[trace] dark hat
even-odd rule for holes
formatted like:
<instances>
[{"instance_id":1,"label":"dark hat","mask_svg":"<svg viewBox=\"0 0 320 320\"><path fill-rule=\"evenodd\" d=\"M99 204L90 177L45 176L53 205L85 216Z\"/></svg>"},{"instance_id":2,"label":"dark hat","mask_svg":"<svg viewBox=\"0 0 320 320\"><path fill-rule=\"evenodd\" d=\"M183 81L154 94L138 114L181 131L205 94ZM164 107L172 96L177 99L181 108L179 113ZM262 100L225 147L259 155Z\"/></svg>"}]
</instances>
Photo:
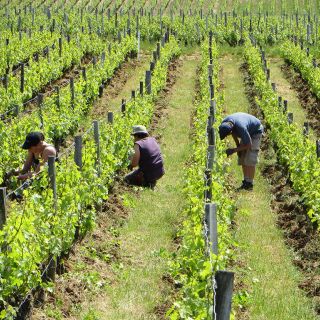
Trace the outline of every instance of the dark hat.
<instances>
[{"instance_id":1,"label":"dark hat","mask_svg":"<svg viewBox=\"0 0 320 320\"><path fill-rule=\"evenodd\" d=\"M133 128L131 135L142 134L147 134L148 136L148 132L145 126L141 125L135 125L131 128Z\"/></svg>"},{"instance_id":2,"label":"dark hat","mask_svg":"<svg viewBox=\"0 0 320 320\"><path fill-rule=\"evenodd\" d=\"M40 142L44 140L44 137L42 133L40 132L30 132L26 137L26 139L22 146L23 149L29 149L30 147L38 145Z\"/></svg>"},{"instance_id":3,"label":"dark hat","mask_svg":"<svg viewBox=\"0 0 320 320\"><path fill-rule=\"evenodd\" d=\"M220 139L223 140L232 130L233 124L230 122L223 122L219 127L219 131Z\"/></svg>"}]
</instances>

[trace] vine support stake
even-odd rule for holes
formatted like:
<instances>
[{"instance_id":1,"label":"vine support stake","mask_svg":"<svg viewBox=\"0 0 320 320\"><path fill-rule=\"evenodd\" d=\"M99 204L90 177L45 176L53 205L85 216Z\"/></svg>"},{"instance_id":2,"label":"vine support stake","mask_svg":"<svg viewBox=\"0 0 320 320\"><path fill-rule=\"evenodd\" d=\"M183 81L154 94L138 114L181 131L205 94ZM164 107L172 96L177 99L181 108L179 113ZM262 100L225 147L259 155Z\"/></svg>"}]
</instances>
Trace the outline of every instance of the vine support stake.
<instances>
[{"instance_id":1,"label":"vine support stake","mask_svg":"<svg viewBox=\"0 0 320 320\"><path fill-rule=\"evenodd\" d=\"M288 107L288 101L286 100L284 100L284 113L287 113Z\"/></svg>"},{"instance_id":2,"label":"vine support stake","mask_svg":"<svg viewBox=\"0 0 320 320\"><path fill-rule=\"evenodd\" d=\"M54 201L54 207L55 213L57 210L57 195L56 178L55 159L57 157L53 156L49 156L48 159L48 171L50 182L51 187L53 191Z\"/></svg>"},{"instance_id":3,"label":"vine support stake","mask_svg":"<svg viewBox=\"0 0 320 320\"><path fill-rule=\"evenodd\" d=\"M275 83L271 83L272 87L272 89L275 93L276 89L276 84Z\"/></svg>"},{"instance_id":4,"label":"vine support stake","mask_svg":"<svg viewBox=\"0 0 320 320\"><path fill-rule=\"evenodd\" d=\"M22 63L20 64L21 68L21 72L20 83L20 92L22 93L24 92L25 76L24 63Z\"/></svg>"},{"instance_id":5,"label":"vine support stake","mask_svg":"<svg viewBox=\"0 0 320 320\"><path fill-rule=\"evenodd\" d=\"M234 278L234 273L226 271L217 271L215 278L217 287L216 292L216 299L215 310L217 317L217 319L222 320L229 320L230 318L232 298Z\"/></svg>"},{"instance_id":6,"label":"vine support stake","mask_svg":"<svg viewBox=\"0 0 320 320\"><path fill-rule=\"evenodd\" d=\"M140 89L139 87L140 96L143 97L144 91L144 85L143 81L140 81Z\"/></svg>"},{"instance_id":7,"label":"vine support stake","mask_svg":"<svg viewBox=\"0 0 320 320\"><path fill-rule=\"evenodd\" d=\"M70 86L71 102L71 106L73 110L74 108L75 92L74 89L74 79L72 76L70 79Z\"/></svg>"},{"instance_id":8,"label":"vine support stake","mask_svg":"<svg viewBox=\"0 0 320 320\"><path fill-rule=\"evenodd\" d=\"M63 56L62 55L62 38L59 38L59 57Z\"/></svg>"},{"instance_id":9,"label":"vine support stake","mask_svg":"<svg viewBox=\"0 0 320 320\"><path fill-rule=\"evenodd\" d=\"M0 230L2 230L6 222L7 215L6 202L6 188L2 188L4 187L0 188Z\"/></svg>"},{"instance_id":10,"label":"vine support stake","mask_svg":"<svg viewBox=\"0 0 320 320\"><path fill-rule=\"evenodd\" d=\"M309 123L308 122L304 122L303 130L303 134L306 136L310 135L309 134Z\"/></svg>"},{"instance_id":11,"label":"vine support stake","mask_svg":"<svg viewBox=\"0 0 320 320\"><path fill-rule=\"evenodd\" d=\"M60 88L59 86L55 86L56 96L56 104L59 111L60 111Z\"/></svg>"},{"instance_id":12,"label":"vine support stake","mask_svg":"<svg viewBox=\"0 0 320 320\"><path fill-rule=\"evenodd\" d=\"M43 116L42 112L43 96L45 96L41 93L39 93L37 99L38 106L39 110L39 115L41 124L41 128L43 131L44 125Z\"/></svg>"},{"instance_id":13,"label":"vine support stake","mask_svg":"<svg viewBox=\"0 0 320 320\"><path fill-rule=\"evenodd\" d=\"M216 204L212 203L206 203L205 206L205 221L207 228L207 235L206 235L211 245L212 254L213 252L216 256L218 253L218 236L217 217L217 213Z\"/></svg>"},{"instance_id":14,"label":"vine support stake","mask_svg":"<svg viewBox=\"0 0 320 320\"><path fill-rule=\"evenodd\" d=\"M211 191L212 183L212 175L211 170L205 170L205 188L206 186L204 193L204 197L206 202L210 202L212 198L212 189Z\"/></svg>"},{"instance_id":15,"label":"vine support stake","mask_svg":"<svg viewBox=\"0 0 320 320\"><path fill-rule=\"evenodd\" d=\"M213 168L215 152L215 146L213 145L209 145L207 151L207 164L206 166L208 170L212 170Z\"/></svg>"},{"instance_id":16,"label":"vine support stake","mask_svg":"<svg viewBox=\"0 0 320 320\"><path fill-rule=\"evenodd\" d=\"M122 99L121 106L121 110L122 114L124 114L126 110L126 100L124 99Z\"/></svg>"},{"instance_id":17,"label":"vine support stake","mask_svg":"<svg viewBox=\"0 0 320 320\"><path fill-rule=\"evenodd\" d=\"M213 127L209 127L211 128L208 128L208 144L211 145L215 145L215 132Z\"/></svg>"},{"instance_id":18,"label":"vine support stake","mask_svg":"<svg viewBox=\"0 0 320 320\"><path fill-rule=\"evenodd\" d=\"M96 146L96 168L98 176L102 175L101 174L101 170L100 169L101 165L100 156L100 137L99 122L96 120L93 121L94 131L94 138Z\"/></svg>"},{"instance_id":19,"label":"vine support stake","mask_svg":"<svg viewBox=\"0 0 320 320\"><path fill-rule=\"evenodd\" d=\"M316 148L317 158L320 158L320 140L317 140L316 143Z\"/></svg>"},{"instance_id":20,"label":"vine support stake","mask_svg":"<svg viewBox=\"0 0 320 320\"><path fill-rule=\"evenodd\" d=\"M291 112L287 114L288 122L290 124L294 123L293 122L293 113Z\"/></svg>"},{"instance_id":21,"label":"vine support stake","mask_svg":"<svg viewBox=\"0 0 320 320\"><path fill-rule=\"evenodd\" d=\"M213 66L214 65L210 64L208 66L208 77L212 77L213 75Z\"/></svg>"},{"instance_id":22,"label":"vine support stake","mask_svg":"<svg viewBox=\"0 0 320 320\"><path fill-rule=\"evenodd\" d=\"M108 123L113 124L114 119L113 116L113 112L108 112L107 118L108 122Z\"/></svg>"},{"instance_id":23,"label":"vine support stake","mask_svg":"<svg viewBox=\"0 0 320 320\"><path fill-rule=\"evenodd\" d=\"M81 135L77 135L75 138L75 147L74 160L80 171L81 169L82 171L82 137Z\"/></svg>"},{"instance_id":24,"label":"vine support stake","mask_svg":"<svg viewBox=\"0 0 320 320\"><path fill-rule=\"evenodd\" d=\"M147 94L151 94L151 72L150 70L146 71L145 82L145 83Z\"/></svg>"}]
</instances>

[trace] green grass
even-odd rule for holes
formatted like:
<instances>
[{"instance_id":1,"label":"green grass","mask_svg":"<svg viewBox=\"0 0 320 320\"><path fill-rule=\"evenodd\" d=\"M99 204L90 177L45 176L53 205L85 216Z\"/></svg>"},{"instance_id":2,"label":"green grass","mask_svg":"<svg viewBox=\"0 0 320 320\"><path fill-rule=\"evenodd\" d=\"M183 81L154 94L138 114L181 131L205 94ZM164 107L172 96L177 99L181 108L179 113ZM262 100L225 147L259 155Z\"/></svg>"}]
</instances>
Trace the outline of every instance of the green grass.
<instances>
[{"instance_id":1,"label":"green grass","mask_svg":"<svg viewBox=\"0 0 320 320\"><path fill-rule=\"evenodd\" d=\"M282 97L283 100L288 100L288 112L293 112L293 119L296 124L303 130L303 126L304 122L308 121L306 115L305 111L301 105L296 90L292 89L290 84L283 74L281 67L284 63L283 59L278 57L272 58L267 57L268 65L270 69L270 76L271 82L276 82L278 95ZM310 133L309 137L315 141L314 135L310 127Z\"/></svg>"},{"instance_id":2,"label":"green grass","mask_svg":"<svg viewBox=\"0 0 320 320\"><path fill-rule=\"evenodd\" d=\"M123 198L125 205L129 207L130 215L127 223L121 231L120 238L121 243L120 248L123 259L113 267L117 275L116 283L106 289L106 293L101 299L97 299L94 304L94 309L104 315L102 319L157 319L158 317L154 312L154 308L160 305L169 296L171 289L161 279L167 268L167 252L174 250L173 239L181 219L180 215L184 204L184 198L182 193L184 164L188 157L190 149L189 142L189 127L194 95L196 68L199 60L191 56L185 56L183 63L179 70L177 81L167 99L168 116L161 122L166 127L160 130L162 137L161 146L165 161L166 174L159 182L155 190L142 190L138 196L131 194L125 194Z\"/></svg>"},{"instance_id":3,"label":"green grass","mask_svg":"<svg viewBox=\"0 0 320 320\"><path fill-rule=\"evenodd\" d=\"M301 276L292 264L293 253L285 246L282 233L276 226L276 214L270 209L271 194L268 184L257 169L254 191L250 192L243 191L235 194L236 202L239 212L247 214L237 214L235 236L239 246L237 255L245 264L241 271L236 272L236 276L243 280L249 286L251 295L250 299L249 314L251 320L301 320L318 319L313 311L311 302L298 287L298 283ZM225 107L228 113L241 111L248 112L249 106L244 93L243 80L238 68L241 63L238 56L232 56L228 54L220 60L224 70L225 98ZM242 179L242 175L234 157L231 170L239 184ZM258 170L264 163L263 158Z\"/></svg>"}]
</instances>

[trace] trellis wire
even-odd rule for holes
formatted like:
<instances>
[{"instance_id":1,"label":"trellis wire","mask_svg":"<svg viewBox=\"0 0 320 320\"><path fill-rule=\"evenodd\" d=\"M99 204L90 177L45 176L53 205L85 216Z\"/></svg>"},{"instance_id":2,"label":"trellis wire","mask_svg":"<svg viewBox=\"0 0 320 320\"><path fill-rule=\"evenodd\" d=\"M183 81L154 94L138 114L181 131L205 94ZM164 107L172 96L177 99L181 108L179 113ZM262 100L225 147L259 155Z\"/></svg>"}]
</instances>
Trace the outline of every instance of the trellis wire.
<instances>
[{"instance_id":1,"label":"trellis wire","mask_svg":"<svg viewBox=\"0 0 320 320\"><path fill-rule=\"evenodd\" d=\"M13 107L0 115L0 119L6 118L5 117L16 109L16 107ZM35 96L35 97L23 103L22 106L25 106L31 103L36 100L38 96ZM63 88L70 84L70 79L68 79L59 86L61 88ZM55 92L55 89L53 89L44 93L46 96L50 95ZM92 59L86 64L88 65L92 63L93 61L93 59ZM52 82L53 81L50 81L50 85Z\"/></svg>"},{"instance_id":2,"label":"trellis wire","mask_svg":"<svg viewBox=\"0 0 320 320\"><path fill-rule=\"evenodd\" d=\"M29 296L33 293L31 292L36 288L31 288L28 292L23 301L19 304L18 309L19 311L20 309L24 303L28 300ZM49 262L45 268L41 275L41 279L43 277L48 270L51 263L54 259L54 255L49 261Z\"/></svg>"}]
</instances>

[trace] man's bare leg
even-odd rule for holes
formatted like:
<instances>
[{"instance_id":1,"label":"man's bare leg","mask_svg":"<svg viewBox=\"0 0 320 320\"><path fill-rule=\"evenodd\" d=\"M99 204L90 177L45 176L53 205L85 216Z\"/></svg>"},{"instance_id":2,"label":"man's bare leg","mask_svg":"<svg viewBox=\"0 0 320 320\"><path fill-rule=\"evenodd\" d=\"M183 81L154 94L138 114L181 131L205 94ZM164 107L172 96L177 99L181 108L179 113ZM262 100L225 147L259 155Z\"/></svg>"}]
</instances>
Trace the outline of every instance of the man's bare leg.
<instances>
[{"instance_id":1,"label":"man's bare leg","mask_svg":"<svg viewBox=\"0 0 320 320\"><path fill-rule=\"evenodd\" d=\"M244 178L245 181L250 182L252 183L255 175L255 166L247 166L243 165L242 167Z\"/></svg>"}]
</instances>

